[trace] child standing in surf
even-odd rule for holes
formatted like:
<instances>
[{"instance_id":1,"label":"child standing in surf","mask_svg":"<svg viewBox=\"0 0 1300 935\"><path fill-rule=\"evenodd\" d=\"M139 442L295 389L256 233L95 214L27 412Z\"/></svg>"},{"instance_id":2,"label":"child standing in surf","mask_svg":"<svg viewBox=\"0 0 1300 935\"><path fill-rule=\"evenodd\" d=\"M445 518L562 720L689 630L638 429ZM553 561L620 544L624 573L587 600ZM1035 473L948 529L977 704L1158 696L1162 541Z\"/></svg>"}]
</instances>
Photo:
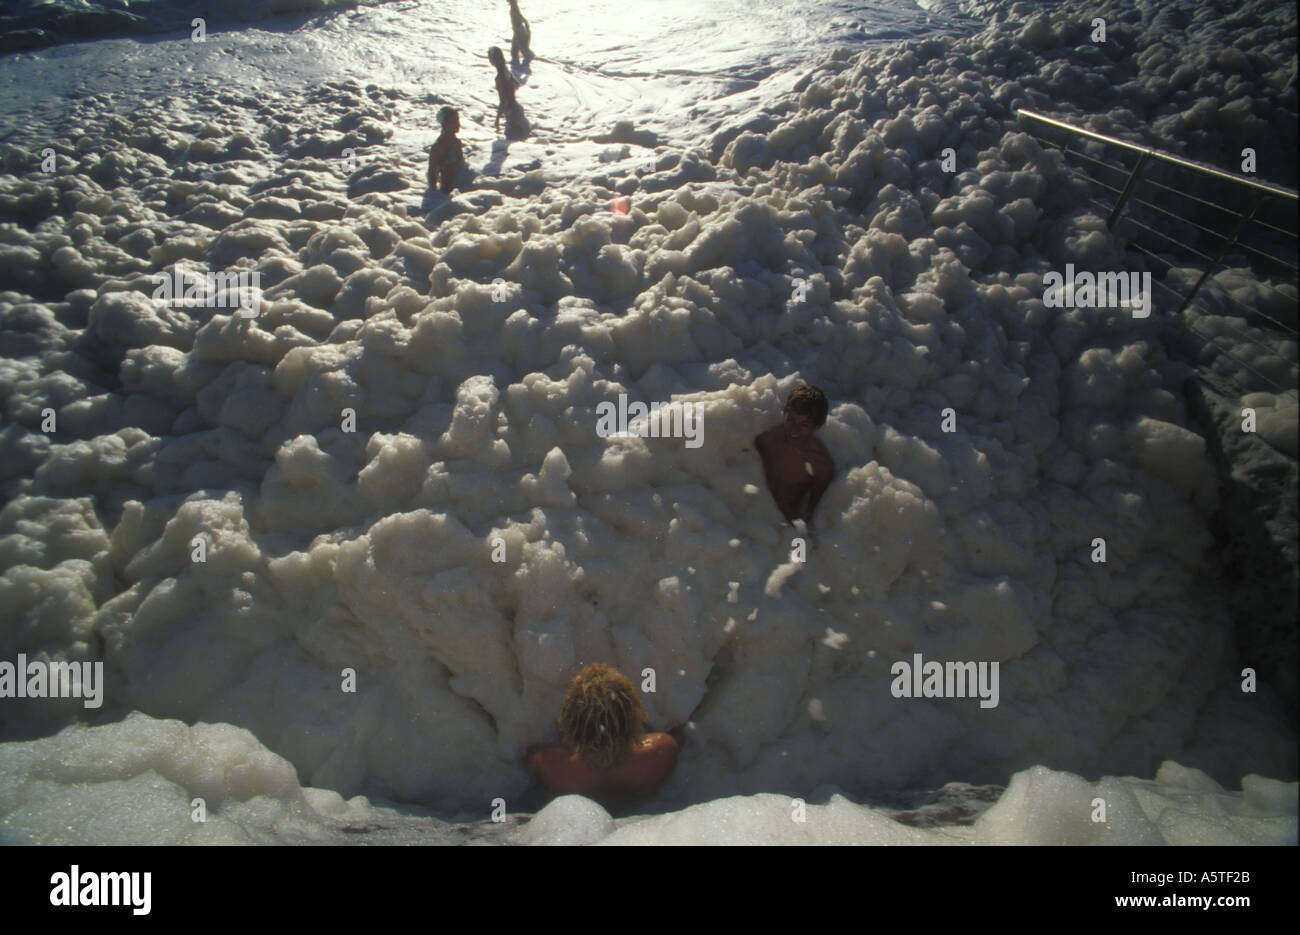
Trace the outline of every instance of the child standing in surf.
<instances>
[{"instance_id":1,"label":"child standing in surf","mask_svg":"<svg viewBox=\"0 0 1300 935\"><path fill-rule=\"evenodd\" d=\"M531 30L528 22L523 16L518 5L518 0L508 0L510 9L510 16L512 31L512 62L518 63L522 60L525 65L534 57L530 47L531 37Z\"/></svg>"},{"instance_id":2,"label":"child standing in surf","mask_svg":"<svg viewBox=\"0 0 1300 935\"><path fill-rule=\"evenodd\" d=\"M783 424L768 430L755 437L755 446L761 458L767 485L783 515L790 523L802 518L811 528L813 512L835 474L834 462L824 445L815 436L815 432L827 421L828 401L822 389L805 384L795 389L788 398L783 409Z\"/></svg>"},{"instance_id":3,"label":"child standing in surf","mask_svg":"<svg viewBox=\"0 0 1300 935\"><path fill-rule=\"evenodd\" d=\"M507 68L503 52L500 48L493 46L488 53L489 59L496 69L495 87L498 95L498 105L494 129L498 129L503 115L506 121L506 135L508 139L516 140L526 138L529 132L528 123L516 98L516 92L520 85Z\"/></svg>"},{"instance_id":4,"label":"child standing in surf","mask_svg":"<svg viewBox=\"0 0 1300 935\"><path fill-rule=\"evenodd\" d=\"M428 182L430 187L449 195L455 184L455 180L464 165L462 144L457 135L459 128L458 112L450 106L444 106L439 113L439 119L442 126L442 132L431 148L428 169Z\"/></svg>"}]
</instances>

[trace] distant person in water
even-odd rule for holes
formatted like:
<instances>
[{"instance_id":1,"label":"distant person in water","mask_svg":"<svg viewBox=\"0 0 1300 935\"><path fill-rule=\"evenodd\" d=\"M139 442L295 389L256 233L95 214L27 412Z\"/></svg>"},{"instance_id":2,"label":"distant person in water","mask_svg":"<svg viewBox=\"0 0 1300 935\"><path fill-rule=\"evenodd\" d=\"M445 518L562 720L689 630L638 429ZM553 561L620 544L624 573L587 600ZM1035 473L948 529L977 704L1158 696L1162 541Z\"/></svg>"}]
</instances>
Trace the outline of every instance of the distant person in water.
<instances>
[{"instance_id":1,"label":"distant person in water","mask_svg":"<svg viewBox=\"0 0 1300 935\"><path fill-rule=\"evenodd\" d=\"M463 148L457 134L460 128L458 112L450 106L445 106L438 112L442 131L430 150L428 173L429 187L450 195L455 183L456 178L464 167Z\"/></svg>"},{"instance_id":2,"label":"distant person in water","mask_svg":"<svg viewBox=\"0 0 1300 935\"><path fill-rule=\"evenodd\" d=\"M610 803L651 796L674 769L682 739L681 727L670 733L645 733L648 716L633 684L616 670L595 662L576 674L565 696L559 720L563 743L530 747L525 757L526 769L534 782L558 794L578 794Z\"/></svg>"},{"instance_id":3,"label":"distant person in water","mask_svg":"<svg viewBox=\"0 0 1300 935\"><path fill-rule=\"evenodd\" d=\"M489 59L497 71L495 85L498 96L498 105L494 129L498 129L503 115L506 121L506 135L508 139L522 139L528 136L529 130L528 123L516 98L516 92L521 83L508 71L502 49L494 46L488 52Z\"/></svg>"},{"instance_id":4,"label":"distant person in water","mask_svg":"<svg viewBox=\"0 0 1300 935\"><path fill-rule=\"evenodd\" d=\"M531 37L531 32L529 24L520 11L517 0L508 0L510 9L510 17L512 30L511 55L512 62L518 63L522 60L526 64L534 57L530 47Z\"/></svg>"},{"instance_id":5,"label":"distant person in water","mask_svg":"<svg viewBox=\"0 0 1300 935\"><path fill-rule=\"evenodd\" d=\"M788 398L783 409L783 424L768 430L755 437L755 446L761 458L767 485L778 507L788 521L803 520L811 527L813 513L834 475L835 466L826 448L815 436L816 431L826 422L829 402L821 389L805 384L795 389Z\"/></svg>"}]
</instances>

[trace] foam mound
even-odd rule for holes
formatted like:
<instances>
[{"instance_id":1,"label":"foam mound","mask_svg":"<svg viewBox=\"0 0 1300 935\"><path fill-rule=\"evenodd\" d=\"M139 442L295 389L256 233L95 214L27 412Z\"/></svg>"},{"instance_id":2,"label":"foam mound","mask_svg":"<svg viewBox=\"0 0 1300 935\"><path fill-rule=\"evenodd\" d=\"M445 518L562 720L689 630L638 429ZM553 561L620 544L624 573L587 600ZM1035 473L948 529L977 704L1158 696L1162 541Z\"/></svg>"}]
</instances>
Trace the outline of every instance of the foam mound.
<instances>
[{"instance_id":1,"label":"foam mound","mask_svg":"<svg viewBox=\"0 0 1300 935\"><path fill-rule=\"evenodd\" d=\"M530 845L874 844L879 845L1032 844L1296 844L1297 785L1247 775L1239 792L1227 791L1201 771L1164 763L1153 781L1108 777L1092 784L1074 775L1038 767L1016 774L1002 796L972 824L925 828L903 825L879 809L859 805L832 793L822 805L773 794L729 797L656 816L613 819L603 807L581 796L559 796L524 824L495 823L484 813L450 833L440 820L376 804L361 796L346 801L334 791L300 786L291 763L262 746L247 730L224 724L187 725L134 713L121 722L99 727L75 725L42 740L0 744L0 843L50 845L392 843L506 843ZM1105 821L1094 821L1099 798L1107 803Z\"/></svg>"},{"instance_id":2,"label":"foam mound","mask_svg":"<svg viewBox=\"0 0 1300 935\"><path fill-rule=\"evenodd\" d=\"M1297 785L1251 775L1242 779L1242 792L1228 792L1203 772L1166 761L1153 781L1108 776L1093 784L1073 774L1038 767L1015 774L1003 796L971 825L915 829L835 794L822 806L780 795L737 796L696 805L676 813L629 821L611 833L600 835L609 817L598 807L581 810L560 798L536 815L529 829L538 824L546 831L526 844L598 843L605 845L1100 845L1295 845L1297 840ZM562 829L556 826L552 810L569 819ZM1105 802L1105 819L1099 821L1098 802Z\"/></svg>"},{"instance_id":3,"label":"foam mound","mask_svg":"<svg viewBox=\"0 0 1300 935\"><path fill-rule=\"evenodd\" d=\"M338 824L372 822L381 814L362 796L345 802L335 791L299 787L293 766L261 745L247 730L225 724L186 725L178 721L159 721L135 712L119 723L96 728L73 725L53 737L37 741L0 744L0 813L5 816L0 839L5 844L82 845L334 843Z\"/></svg>"}]
</instances>

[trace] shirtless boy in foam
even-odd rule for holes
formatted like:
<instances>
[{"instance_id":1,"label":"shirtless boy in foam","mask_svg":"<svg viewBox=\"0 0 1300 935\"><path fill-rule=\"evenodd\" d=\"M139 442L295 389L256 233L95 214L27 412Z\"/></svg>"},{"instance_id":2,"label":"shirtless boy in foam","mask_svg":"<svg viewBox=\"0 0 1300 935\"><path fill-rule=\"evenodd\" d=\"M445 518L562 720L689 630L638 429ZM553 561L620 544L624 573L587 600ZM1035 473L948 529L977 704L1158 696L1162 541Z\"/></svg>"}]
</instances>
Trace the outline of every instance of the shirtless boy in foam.
<instances>
[{"instance_id":1,"label":"shirtless boy in foam","mask_svg":"<svg viewBox=\"0 0 1300 935\"><path fill-rule=\"evenodd\" d=\"M651 796L674 769L683 737L681 727L669 733L645 733L646 712L630 680L614 670L599 663L588 665L574 678L566 694L559 720L564 743L529 747L524 761L532 781L558 794L578 794L603 802L615 803Z\"/></svg>"},{"instance_id":2,"label":"shirtless boy in foam","mask_svg":"<svg viewBox=\"0 0 1300 935\"><path fill-rule=\"evenodd\" d=\"M453 107L445 106L440 110L439 117L443 129L430 151L428 174L429 187L449 194L454 186L456 177L464 166L462 145L456 134L460 131L458 113Z\"/></svg>"},{"instance_id":3,"label":"shirtless boy in foam","mask_svg":"<svg viewBox=\"0 0 1300 935\"><path fill-rule=\"evenodd\" d=\"M811 527L813 513L834 475L835 467L829 452L813 434L826 422L828 402L823 390L804 384L791 393L783 409L784 422L755 437L755 446L762 460L767 485L778 507L788 521L803 520Z\"/></svg>"}]
</instances>

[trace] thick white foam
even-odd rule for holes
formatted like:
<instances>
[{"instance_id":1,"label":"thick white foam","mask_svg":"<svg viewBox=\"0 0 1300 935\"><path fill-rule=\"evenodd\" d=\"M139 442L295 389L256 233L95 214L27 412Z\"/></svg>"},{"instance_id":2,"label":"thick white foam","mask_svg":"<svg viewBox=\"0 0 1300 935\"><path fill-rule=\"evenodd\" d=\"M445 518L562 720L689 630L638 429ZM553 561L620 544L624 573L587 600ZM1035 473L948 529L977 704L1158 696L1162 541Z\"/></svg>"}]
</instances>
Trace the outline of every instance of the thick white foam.
<instances>
[{"instance_id":1,"label":"thick white foam","mask_svg":"<svg viewBox=\"0 0 1300 935\"><path fill-rule=\"evenodd\" d=\"M993 782L1040 761L1088 774L1152 774L1163 759L1199 764L1225 780L1248 773L1295 775L1294 735L1266 685L1247 695L1207 553L1217 481L1175 389L1186 372L1122 312L1045 308L1041 278L1064 264L1117 265L1120 247L1056 161L1009 122L1016 101L1087 112L1098 102L1078 73L1227 99L1218 40L1188 4L1194 28L1176 60L1158 51L1170 30L1117 8L1123 64L1074 48L1068 12L1043 13L1028 32L998 24L973 41L944 38L824 60L786 96L659 124L653 173L633 124L599 140L538 139L513 149L497 176L487 126L465 120L479 187L450 201L420 201L424 165L382 141L413 133L414 93L325 83L309 95L250 101L204 92L110 116L103 100L80 107L84 136L51 138L58 171L40 174L36 135L5 150L0 207L26 221L0 227L5 267L2 464L9 501L0 513L0 655L105 660L109 711L240 725L290 762L303 784L440 805L519 794L523 748L550 735L565 682L585 660L656 672L657 691L645 699L655 725L695 724L667 795L685 801L774 788L885 788L958 779ZM820 508L810 560L797 570L750 442L802 380L825 386L833 406L822 435L840 470ZM175 264L260 271L267 287L257 320L153 305L151 274ZM920 651L929 659L999 661L1001 704L895 699L889 666ZM595 433L595 406L624 394L647 401L691 401L704 411L704 446ZM6 735L48 733L79 714L78 704L4 704ZM1284 448L1294 399L1277 398L1266 437ZM1294 345L1251 360L1279 378L1295 373ZM1258 3L1254 28L1239 35L1260 50L1279 43ZM1111 118L1131 132L1179 97ZM958 151L959 172L945 175L936 157L945 145ZM1263 107L1278 76L1265 70L1252 90ZM1021 76L1009 82L990 69L1013 59ZM39 431L45 408L57 412L59 434ZM1107 564L1091 561L1094 538L1108 542ZM350 176L341 157L351 147L364 159ZM616 193L631 197L627 216L609 209Z\"/></svg>"},{"instance_id":2,"label":"thick white foam","mask_svg":"<svg viewBox=\"0 0 1300 935\"><path fill-rule=\"evenodd\" d=\"M443 843L485 839L532 845L837 844L920 845L981 844L1296 844L1297 785L1247 775L1239 793L1225 790L1202 772L1167 761L1152 781L1107 777L1093 784L1071 774L1038 767L1016 774L1002 797L970 826L908 827L878 809L860 806L835 793L823 804L804 804L785 795L733 796L661 815L614 820L603 807L581 796L559 796L516 830L494 838L488 803L454 834L436 819L374 804L359 796L345 802L335 791L298 786L291 763L266 749L245 730L227 725L186 725L133 713L125 721L96 728L72 726L55 736L34 742L0 744L0 811L6 818L0 838L5 843L74 844L159 844L340 843L397 834L407 843ZM1094 821L1099 798L1106 803L1105 821Z\"/></svg>"}]
</instances>

